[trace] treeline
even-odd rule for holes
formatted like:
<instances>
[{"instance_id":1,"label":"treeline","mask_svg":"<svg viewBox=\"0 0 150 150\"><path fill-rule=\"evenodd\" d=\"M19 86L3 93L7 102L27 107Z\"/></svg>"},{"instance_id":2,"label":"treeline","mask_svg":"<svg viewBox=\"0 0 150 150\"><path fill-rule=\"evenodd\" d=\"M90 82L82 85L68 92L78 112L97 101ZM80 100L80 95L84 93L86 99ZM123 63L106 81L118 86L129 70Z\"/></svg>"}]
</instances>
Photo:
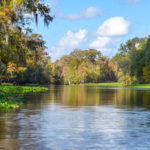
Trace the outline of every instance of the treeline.
<instances>
[{"instance_id":1,"label":"treeline","mask_svg":"<svg viewBox=\"0 0 150 150\"><path fill-rule=\"evenodd\" d=\"M95 83L104 82L112 82L116 81L121 82L126 84L143 83L150 83L150 37L145 37L147 38L134 38L130 40L128 40L125 44L121 44L118 53L112 58L111 59L107 57L102 56L101 52L94 49L84 50L79 50L77 49L68 55L64 56L59 60L54 63L53 70L53 82L57 83L72 84L87 83L91 82Z\"/></svg>"},{"instance_id":2,"label":"treeline","mask_svg":"<svg viewBox=\"0 0 150 150\"><path fill-rule=\"evenodd\" d=\"M99 82L116 81L116 78L114 69L115 69L110 59L101 55L101 52L94 49L84 50L84 51L76 49L76 50L71 53L69 54L71 55L64 56L59 60L55 62L54 67L54 79L56 83L59 82L66 84L77 84L81 83L94 82L94 83Z\"/></svg>"},{"instance_id":3,"label":"treeline","mask_svg":"<svg viewBox=\"0 0 150 150\"><path fill-rule=\"evenodd\" d=\"M42 0L1 0L0 3L0 82L4 82L25 83L46 83L50 81L51 69L52 64L48 55L45 50L46 50L45 41L43 41L42 36L37 34L32 33L32 31L29 27L30 23L34 20L37 25L38 23L38 16L43 19L44 24L47 25L54 19L50 14L50 8L44 4Z\"/></svg>"},{"instance_id":4,"label":"treeline","mask_svg":"<svg viewBox=\"0 0 150 150\"><path fill-rule=\"evenodd\" d=\"M119 49L119 53L114 56L112 60L113 64L116 66L116 70L118 81L123 82L127 84L136 83L150 83L150 37L145 37L147 38L134 38L131 40L129 40L125 43L127 44L121 44Z\"/></svg>"},{"instance_id":5,"label":"treeline","mask_svg":"<svg viewBox=\"0 0 150 150\"><path fill-rule=\"evenodd\" d=\"M54 63L51 62L50 57L46 51L47 47L45 46L45 42L42 38L42 36L31 32L33 31L29 27L30 23L34 20L37 25L38 23L38 16L43 19L44 25L49 25L53 18L50 14L50 8L44 4L43 0L1 0L0 3L0 82L11 82L15 84L34 83L45 84L43 83L72 84L87 83L92 82L96 83L103 82L112 82L116 81L126 83L124 84L139 83L150 83L150 37L142 38L135 38L128 40L125 44L121 44L118 53L112 58L102 56L101 52L97 50L93 49L83 50L77 49L68 55L64 56L59 60Z\"/></svg>"}]
</instances>

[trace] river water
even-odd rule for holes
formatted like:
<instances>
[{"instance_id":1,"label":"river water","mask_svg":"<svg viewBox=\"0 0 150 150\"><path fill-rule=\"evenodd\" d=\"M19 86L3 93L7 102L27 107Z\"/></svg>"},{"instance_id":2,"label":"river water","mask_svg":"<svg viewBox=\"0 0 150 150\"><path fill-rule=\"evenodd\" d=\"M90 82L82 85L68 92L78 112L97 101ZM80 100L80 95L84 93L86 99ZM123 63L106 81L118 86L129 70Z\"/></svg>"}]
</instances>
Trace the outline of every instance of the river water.
<instances>
[{"instance_id":1,"label":"river water","mask_svg":"<svg viewBox=\"0 0 150 150\"><path fill-rule=\"evenodd\" d=\"M25 95L24 100L25 104L21 109L5 113L0 112L0 150L149 150L150 148L150 90L138 89L107 88L95 86L57 86L51 85L48 92L37 94L31 94Z\"/></svg>"}]
</instances>

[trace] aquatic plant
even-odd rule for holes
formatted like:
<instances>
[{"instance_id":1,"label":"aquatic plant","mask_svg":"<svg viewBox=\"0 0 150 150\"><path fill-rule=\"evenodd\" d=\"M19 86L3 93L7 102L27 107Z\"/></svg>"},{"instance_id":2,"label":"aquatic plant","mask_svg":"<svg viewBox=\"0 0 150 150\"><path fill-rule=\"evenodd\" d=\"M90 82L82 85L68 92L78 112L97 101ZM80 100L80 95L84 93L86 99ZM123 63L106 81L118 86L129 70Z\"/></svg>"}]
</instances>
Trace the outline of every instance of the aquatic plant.
<instances>
[{"instance_id":1,"label":"aquatic plant","mask_svg":"<svg viewBox=\"0 0 150 150\"><path fill-rule=\"evenodd\" d=\"M22 99L22 98L25 93L36 92L43 92L47 90L49 89L47 88L38 86L38 87L21 86L17 86L7 85L8 86L3 85L4 86L0 86L0 110L3 110L14 109L18 108L23 104Z\"/></svg>"}]
</instances>

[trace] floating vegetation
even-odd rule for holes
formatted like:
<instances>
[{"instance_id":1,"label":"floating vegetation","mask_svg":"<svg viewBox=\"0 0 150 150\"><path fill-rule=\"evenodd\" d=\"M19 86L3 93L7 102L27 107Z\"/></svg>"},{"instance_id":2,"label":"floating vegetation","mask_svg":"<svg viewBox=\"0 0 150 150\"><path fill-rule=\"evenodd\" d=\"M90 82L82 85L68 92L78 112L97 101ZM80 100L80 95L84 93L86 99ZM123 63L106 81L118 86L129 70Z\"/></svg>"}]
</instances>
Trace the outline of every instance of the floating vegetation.
<instances>
[{"instance_id":1,"label":"floating vegetation","mask_svg":"<svg viewBox=\"0 0 150 150\"><path fill-rule=\"evenodd\" d=\"M13 109L19 108L22 104L23 106L22 98L25 93L36 92L43 92L47 90L49 89L47 88L38 86L38 87L21 86L14 86L10 85L6 84L8 85L2 84L4 85L0 86L0 110L4 110Z\"/></svg>"}]
</instances>

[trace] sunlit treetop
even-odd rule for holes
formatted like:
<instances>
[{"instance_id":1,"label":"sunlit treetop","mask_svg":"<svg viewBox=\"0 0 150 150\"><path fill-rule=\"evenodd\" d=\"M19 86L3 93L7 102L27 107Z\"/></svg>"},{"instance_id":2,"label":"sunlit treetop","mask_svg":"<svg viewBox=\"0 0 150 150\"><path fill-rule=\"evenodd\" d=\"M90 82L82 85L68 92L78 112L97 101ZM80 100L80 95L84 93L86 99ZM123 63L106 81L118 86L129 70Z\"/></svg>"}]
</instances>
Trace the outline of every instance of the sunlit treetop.
<instances>
[{"instance_id":1,"label":"sunlit treetop","mask_svg":"<svg viewBox=\"0 0 150 150\"><path fill-rule=\"evenodd\" d=\"M25 21L32 19L34 16L36 23L38 23L38 16L42 17L44 21L45 25L49 25L49 24L53 19L53 18L50 14L51 9L50 8L49 6L45 4L43 0L1 0L0 3L0 18L4 19L5 16L5 22L15 24L20 24L24 25L28 22ZM30 16L32 17L27 17Z\"/></svg>"}]
</instances>

